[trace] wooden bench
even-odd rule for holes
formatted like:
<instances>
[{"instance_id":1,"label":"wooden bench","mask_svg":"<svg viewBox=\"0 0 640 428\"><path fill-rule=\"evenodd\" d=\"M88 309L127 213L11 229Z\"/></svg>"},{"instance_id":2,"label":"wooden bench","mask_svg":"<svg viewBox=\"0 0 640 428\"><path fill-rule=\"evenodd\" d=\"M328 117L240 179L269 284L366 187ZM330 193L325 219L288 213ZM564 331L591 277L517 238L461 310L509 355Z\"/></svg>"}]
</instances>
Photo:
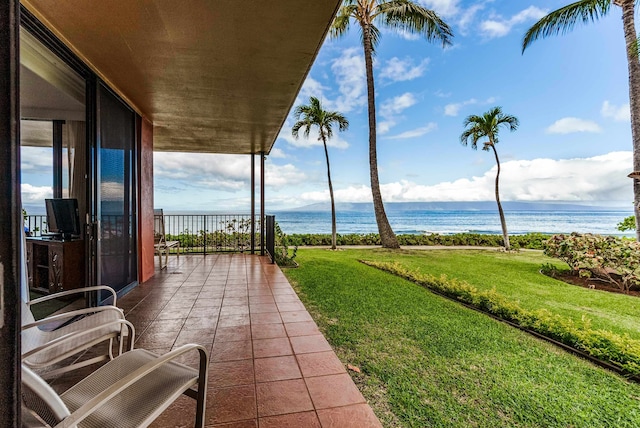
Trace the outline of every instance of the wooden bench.
<instances>
[{"instance_id":1,"label":"wooden bench","mask_svg":"<svg viewBox=\"0 0 640 428\"><path fill-rule=\"evenodd\" d=\"M179 259L180 251L180 241L167 241L165 233L165 225L163 211L162 209L154 209L154 249L159 258L159 262L161 270L167 267L169 253L172 248L177 248L177 256ZM162 259L164 255L164 266Z\"/></svg>"}]
</instances>

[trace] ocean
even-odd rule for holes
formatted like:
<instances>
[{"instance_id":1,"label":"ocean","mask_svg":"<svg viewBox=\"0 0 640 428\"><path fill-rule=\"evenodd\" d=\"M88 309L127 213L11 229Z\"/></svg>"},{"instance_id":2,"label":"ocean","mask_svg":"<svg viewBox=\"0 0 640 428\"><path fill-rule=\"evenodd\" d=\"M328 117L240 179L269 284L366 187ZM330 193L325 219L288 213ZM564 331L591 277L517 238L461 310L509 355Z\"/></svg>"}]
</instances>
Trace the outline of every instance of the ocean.
<instances>
[{"instance_id":1,"label":"ocean","mask_svg":"<svg viewBox=\"0 0 640 428\"><path fill-rule=\"evenodd\" d=\"M523 234L531 232L547 233L551 234L577 232L621 236L636 236L634 231L622 233L615 228L625 217L632 215L632 211L505 211L505 216L509 234ZM436 211L420 210L387 212L387 216L395 234L421 234L434 233L445 234L464 233L501 234L501 226L497 211L440 210ZM276 220L285 234L321 233L331 233L331 213L327 211L284 211L275 213ZM360 233L377 233L377 226L373 212L346 211L337 211L336 218L338 234Z\"/></svg>"}]
</instances>

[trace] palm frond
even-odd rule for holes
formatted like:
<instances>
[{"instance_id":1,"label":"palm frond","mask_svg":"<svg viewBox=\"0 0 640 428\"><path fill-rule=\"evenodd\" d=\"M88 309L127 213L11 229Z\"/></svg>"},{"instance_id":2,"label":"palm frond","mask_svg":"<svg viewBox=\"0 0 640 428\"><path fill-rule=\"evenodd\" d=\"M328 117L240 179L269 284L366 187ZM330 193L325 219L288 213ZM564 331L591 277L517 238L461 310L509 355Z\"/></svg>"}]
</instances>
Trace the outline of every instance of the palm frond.
<instances>
[{"instance_id":1,"label":"palm frond","mask_svg":"<svg viewBox=\"0 0 640 428\"><path fill-rule=\"evenodd\" d=\"M350 2L346 1L340 8L331 26L330 31L330 37L334 38L338 38L343 36L348 31L350 24L350 20L353 16L355 19L355 13L357 6L353 4L349 4Z\"/></svg>"},{"instance_id":2,"label":"palm frond","mask_svg":"<svg viewBox=\"0 0 640 428\"><path fill-rule=\"evenodd\" d=\"M538 39L560 34L564 34L573 29L576 23L580 21L586 24L597 20L604 16L609 12L612 0L580 0L552 12L541 19L528 30L523 39L522 46L522 53L534 41Z\"/></svg>"},{"instance_id":3,"label":"palm frond","mask_svg":"<svg viewBox=\"0 0 640 428\"><path fill-rule=\"evenodd\" d=\"M465 131L461 134L460 139L461 143L466 146L470 141L473 149L477 149L477 145L479 140L484 137L488 138L489 142L484 143L482 150L489 150L489 147L498 143L498 139L499 129L501 125L505 125L509 127L510 131L516 131L519 125L519 120L514 115L508 115L503 113L501 107L497 106L492 108L481 116L475 115L468 116L464 121Z\"/></svg>"},{"instance_id":4,"label":"palm frond","mask_svg":"<svg viewBox=\"0 0 640 428\"><path fill-rule=\"evenodd\" d=\"M443 46L451 45L453 36L451 28L432 10L423 7L409 0L390 0L378 5L380 19L390 28L424 36L429 41L441 41Z\"/></svg>"}]
</instances>

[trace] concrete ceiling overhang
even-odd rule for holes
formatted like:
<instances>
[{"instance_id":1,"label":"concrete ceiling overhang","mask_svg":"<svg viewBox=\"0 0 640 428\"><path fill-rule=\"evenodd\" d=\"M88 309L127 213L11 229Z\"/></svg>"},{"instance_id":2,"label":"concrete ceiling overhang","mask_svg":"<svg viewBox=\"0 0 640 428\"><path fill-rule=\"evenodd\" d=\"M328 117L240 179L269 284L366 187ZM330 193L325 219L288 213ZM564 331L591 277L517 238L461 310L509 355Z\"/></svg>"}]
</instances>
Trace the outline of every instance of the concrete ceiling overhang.
<instances>
[{"instance_id":1,"label":"concrete ceiling overhang","mask_svg":"<svg viewBox=\"0 0 640 428\"><path fill-rule=\"evenodd\" d=\"M300 88L320 48L341 0L288 0L266 1L232 0L121 0L99 1L73 0L60 1L40 0L22 0L23 4L40 19L103 79L107 82L140 113L154 123L154 150L244 154L270 151Z\"/></svg>"}]
</instances>

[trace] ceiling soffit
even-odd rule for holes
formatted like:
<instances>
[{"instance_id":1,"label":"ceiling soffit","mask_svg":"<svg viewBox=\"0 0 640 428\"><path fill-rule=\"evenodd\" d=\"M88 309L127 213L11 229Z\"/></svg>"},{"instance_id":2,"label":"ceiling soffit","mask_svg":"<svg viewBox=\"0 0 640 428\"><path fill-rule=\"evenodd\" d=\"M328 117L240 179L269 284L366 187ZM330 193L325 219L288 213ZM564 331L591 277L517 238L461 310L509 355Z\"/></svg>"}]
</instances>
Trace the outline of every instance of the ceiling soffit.
<instances>
[{"instance_id":1,"label":"ceiling soffit","mask_svg":"<svg viewBox=\"0 0 640 428\"><path fill-rule=\"evenodd\" d=\"M154 123L154 150L221 153L246 153L269 152L321 45L341 0L316 0L302 3L298 0L260 1L217 0L151 1L114 0L108 2L24 0L24 5L40 19L138 111Z\"/></svg>"}]
</instances>

